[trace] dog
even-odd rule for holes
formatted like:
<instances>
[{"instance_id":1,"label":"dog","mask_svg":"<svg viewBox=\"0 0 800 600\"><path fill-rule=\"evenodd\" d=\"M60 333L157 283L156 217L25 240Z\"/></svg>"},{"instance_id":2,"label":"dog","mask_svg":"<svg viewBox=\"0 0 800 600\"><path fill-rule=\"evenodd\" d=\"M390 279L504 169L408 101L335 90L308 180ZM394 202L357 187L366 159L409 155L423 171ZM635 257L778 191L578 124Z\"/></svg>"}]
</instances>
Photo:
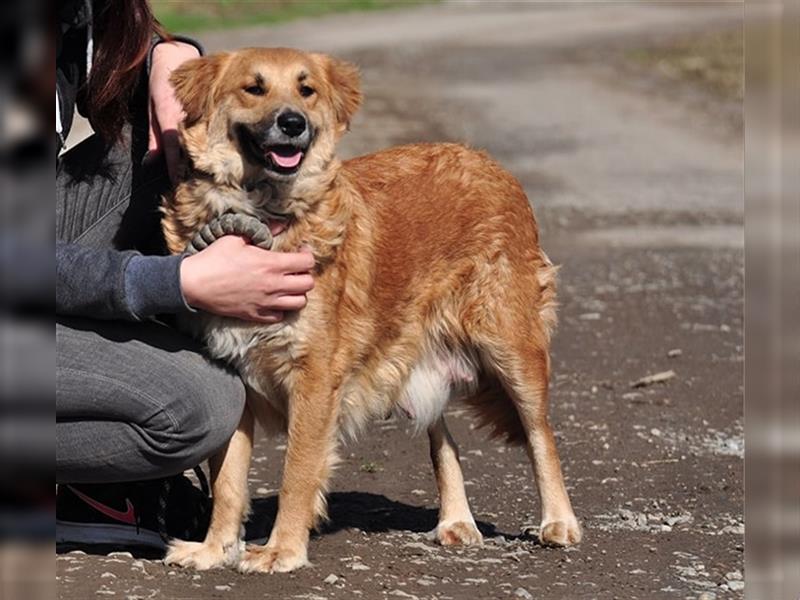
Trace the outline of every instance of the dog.
<instances>
[{"instance_id":1,"label":"dog","mask_svg":"<svg viewBox=\"0 0 800 600\"><path fill-rule=\"evenodd\" d=\"M203 570L232 564L244 572L289 572L306 564L310 531L326 517L325 494L340 442L367 428L372 419L397 411L413 418L419 431L427 431L441 506L435 536L442 545L482 544L465 492L457 447L442 416L450 399L462 399L494 436L527 446L543 512L539 537L544 545L567 546L579 542L582 534L567 494L548 414L549 343L556 320L555 268L539 246L536 220L521 185L486 154L457 144L418 144L398 147L341 162L334 152L362 101L359 74L355 65L326 55L285 48L251 48L191 60L175 70L171 80L186 115L179 132L186 155L186 173L174 192L164 199L162 227L170 250L178 254L206 223L225 212L253 215L264 221L277 215L288 220L286 229L275 238L273 249L289 251L308 244L315 257L315 285L304 308L276 324L259 324L206 314L191 315L192 326L213 355L236 367L248 389L247 407L235 435L210 464L214 505L210 527L204 542L172 541L165 562ZM281 425L289 432L277 518L266 545L240 548L240 527L248 512L247 478L253 442L254 420L269 428Z\"/></svg>"}]
</instances>

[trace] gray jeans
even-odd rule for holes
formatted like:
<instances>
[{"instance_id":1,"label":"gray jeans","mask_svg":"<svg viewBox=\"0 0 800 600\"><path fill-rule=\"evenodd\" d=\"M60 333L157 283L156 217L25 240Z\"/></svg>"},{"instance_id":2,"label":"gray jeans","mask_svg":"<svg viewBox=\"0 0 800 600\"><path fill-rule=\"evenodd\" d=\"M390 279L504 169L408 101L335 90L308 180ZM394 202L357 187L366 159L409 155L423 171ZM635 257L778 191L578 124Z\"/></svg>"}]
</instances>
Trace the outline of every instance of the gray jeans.
<instances>
[{"instance_id":1,"label":"gray jeans","mask_svg":"<svg viewBox=\"0 0 800 600\"><path fill-rule=\"evenodd\" d=\"M221 448L233 434L243 411L245 396L244 385L235 373L204 356L198 343L168 326L153 322L136 323L57 317L56 478L59 483L94 483L147 480L179 473L198 464ZM142 167L127 142L108 152L93 137L66 153L56 173L57 239L99 247L140 250L147 253L159 250L158 199L166 184L163 166Z\"/></svg>"}]
</instances>

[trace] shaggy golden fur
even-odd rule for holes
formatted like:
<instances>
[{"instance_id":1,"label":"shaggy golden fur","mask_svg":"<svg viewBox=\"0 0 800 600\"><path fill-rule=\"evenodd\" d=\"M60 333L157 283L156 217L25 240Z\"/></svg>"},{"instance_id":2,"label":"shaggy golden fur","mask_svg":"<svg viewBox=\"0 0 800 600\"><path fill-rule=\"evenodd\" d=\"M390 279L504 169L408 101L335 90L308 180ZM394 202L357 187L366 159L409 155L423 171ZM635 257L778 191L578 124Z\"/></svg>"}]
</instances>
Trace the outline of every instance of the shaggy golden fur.
<instances>
[{"instance_id":1,"label":"shaggy golden fur","mask_svg":"<svg viewBox=\"0 0 800 600\"><path fill-rule=\"evenodd\" d=\"M457 450L441 413L450 397L462 397L494 435L527 445L542 505L541 541L557 546L577 543L582 535L568 498L547 413L550 334L555 324L555 269L539 247L537 225L520 183L483 153L456 144L406 145L340 163L334 148L361 102L357 70L352 65L324 55L285 49L248 49L190 61L175 72L172 80L188 115L180 133L188 156L186 178L165 201L163 226L171 251L180 253L195 233L212 218L230 209L266 218L275 213L291 216L288 229L276 237L276 250L293 250L306 243L316 256L315 285L305 308L276 325L253 324L208 315L194 316L193 325L213 354L237 366L249 389L248 410L227 448L211 460L214 511L208 536L203 543L172 542L167 562L204 569L235 563L242 571L289 571L306 564L309 531L325 514L324 495L340 439L364 429L371 420L396 410L414 417L427 432L442 505L436 535L441 544L478 544L482 541L467 503ZM253 437L253 417L266 426L283 423L289 434L277 519L267 545L239 551L239 529L247 510L247 476ZM240 123L254 126L287 107L306 116L316 134L295 176L276 179L248 159L233 131ZM245 90L254 83L265 86L263 95L252 95Z\"/></svg>"}]
</instances>

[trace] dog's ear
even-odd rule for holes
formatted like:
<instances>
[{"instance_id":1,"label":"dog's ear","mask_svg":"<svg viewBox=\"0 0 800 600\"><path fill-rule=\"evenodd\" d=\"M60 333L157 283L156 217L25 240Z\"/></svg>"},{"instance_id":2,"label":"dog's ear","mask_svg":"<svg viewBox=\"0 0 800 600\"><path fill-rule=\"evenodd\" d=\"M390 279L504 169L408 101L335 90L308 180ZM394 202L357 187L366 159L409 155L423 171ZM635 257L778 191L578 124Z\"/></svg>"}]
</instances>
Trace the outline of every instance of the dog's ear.
<instances>
[{"instance_id":1,"label":"dog's ear","mask_svg":"<svg viewBox=\"0 0 800 600\"><path fill-rule=\"evenodd\" d=\"M186 114L185 125L190 126L198 121L209 111L213 95L213 90L224 65L230 54L222 53L198 58L185 62L172 72L170 81L174 88L176 97L181 103Z\"/></svg>"},{"instance_id":2,"label":"dog's ear","mask_svg":"<svg viewBox=\"0 0 800 600\"><path fill-rule=\"evenodd\" d=\"M357 66L349 62L325 55L319 55L323 61L329 85L331 86L331 95L333 106L338 123L346 130L351 120L362 103L362 97L359 72Z\"/></svg>"}]
</instances>

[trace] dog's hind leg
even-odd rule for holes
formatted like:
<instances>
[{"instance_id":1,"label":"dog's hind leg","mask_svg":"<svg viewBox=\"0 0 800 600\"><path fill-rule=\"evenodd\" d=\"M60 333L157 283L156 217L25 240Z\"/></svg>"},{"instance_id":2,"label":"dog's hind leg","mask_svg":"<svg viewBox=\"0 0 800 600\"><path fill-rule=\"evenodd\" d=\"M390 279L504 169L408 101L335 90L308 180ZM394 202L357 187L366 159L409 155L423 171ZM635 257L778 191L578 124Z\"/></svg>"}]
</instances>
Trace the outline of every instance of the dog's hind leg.
<instances>
[{"instance_id":1,"label":"dog's hind leg","mask_svg":"<svg viewBox=\"0 0 800 600\"><path fill-rule=\"evenodd\" d=\"M430 445L430 454L440 497L440 508L439 521L435 531L436 539L443 545L481 545L483 540L471 513L465 491L462 472L459 460L458 449L446 426L443 415L428 430Z\"/></svg>"},{"instance_id":2,"label":"dog's hind leg","mask_svg":"<svg viewBox=\"0 0 800 600\"><path fill-rule=\"evenodd\" d=\"M544 545L566 546L580 542L582 535L581 528L574 514L565 486L554 436L548 417L548 382L549 360L547 349L547 334L540 323L533 321L528 323L506 323L500 329L505 334L492 336L493 340L481 344L484 359L502 384L515 406L524 431L527 452L532 464L540 498L542 517L539 538Z\"/></svg>"},{"instance_id":3,"label":"dog's hind leg","mask_svg":"<svg viewBox=\"0 0 800 600\"><path fill-rule=\"evenodd\" d=\"M246 405L240 424L227 446L209 460L212 480L213 507L210 527L203 542L192 542L175 540L170 543L165 560L166 564L205 570L236 564L239 555L240 529L249 507L247 480L253 444L254 419L251 411Z\"/></svg>"}]
</instances>

